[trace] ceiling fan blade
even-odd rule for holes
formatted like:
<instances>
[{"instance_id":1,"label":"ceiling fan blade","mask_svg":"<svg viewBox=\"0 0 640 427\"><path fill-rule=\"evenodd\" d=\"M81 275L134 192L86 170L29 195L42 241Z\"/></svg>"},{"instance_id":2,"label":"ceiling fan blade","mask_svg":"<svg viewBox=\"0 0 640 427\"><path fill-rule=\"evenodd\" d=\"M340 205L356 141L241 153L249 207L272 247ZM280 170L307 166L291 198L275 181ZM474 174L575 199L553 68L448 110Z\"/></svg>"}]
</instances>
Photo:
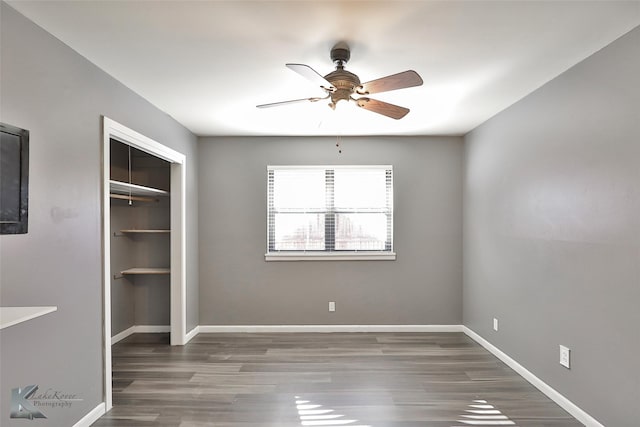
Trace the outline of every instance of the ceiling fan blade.
<instances>
[{"instance_id":1,"label":"ceiling fan blade","mask_svg":"<svg viewBox=\"0 0 640 427\"><path fill-rule=\"evenodd\" d=\"M260 108L267 108L280 106L299 103L306 102L315 102L319 101L323 99L327 99L329 97L323 97L319 98L317 97L313 97L311 98L307 98L292 100L278 102L258 105L255 107Z\"/></svg>"},{"instance_id":2,"label":"ceiling fan blade","mask_svg":"<svg viewBox=\"0 0 640 427\"><path fill-rule=\"evenodd\" d=\"M423 81L419 75L413 70L409 70L400 73L384 77L368 82L362 84L360 89L358 88L357 93L365 95L384 92L394 90L422 85Z\"/></svg>"},{"instance_id":3,"label":"ceiling fan blade","mask_svg":"<svg viewBox=\"0 0 640 427\"><path fill-rule=\"evenodd\" d=\"M286 66L297 73L319 86L328 89L333 89L333 85L329 82L321 75L309 66L302 64L295 64L287 63Z\"/></svg>"},{"instance_id":4,"label":"ceiling fan blade","mask_svg":"<svg viewBox=\"0 0 640 427\"><path fill-rule=\"evenodd\" d=\"M392 118L397 120L402 118L410 111L408 108L402 107L381 101L364 97L355 100L358 106L367 110Z\"/></svg>"}]
</instances>

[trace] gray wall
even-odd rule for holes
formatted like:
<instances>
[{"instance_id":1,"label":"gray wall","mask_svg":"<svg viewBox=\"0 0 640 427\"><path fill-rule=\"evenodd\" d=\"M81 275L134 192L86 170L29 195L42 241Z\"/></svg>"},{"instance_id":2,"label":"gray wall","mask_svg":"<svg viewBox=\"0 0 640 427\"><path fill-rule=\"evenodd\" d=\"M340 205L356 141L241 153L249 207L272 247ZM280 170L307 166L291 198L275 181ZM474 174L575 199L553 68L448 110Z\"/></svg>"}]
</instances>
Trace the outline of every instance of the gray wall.
<instances>
[{"instance_id":1,"label":"gray wall","mask_svg":"<svg viewBox=\"0 0 640 427\"><path fill-rule=\"evenodd\" d=\"M187 155L187 207L189 227L187 236L188 324L192 327L198 323L197 288L197 196L196 167L197 139L182 126L5 4L0 2L1 26L0 121L30 130L30 169L29 234L0 237L0 296L2 305L58 305L58 312L1 331L0 366L0 423L4 426L25 425L24 420L9 420L11 388L34 384L78 395L84 401L75 403L69 408L51 408L44 411L48 418L37 424L51 426L70 426L103 401L101 203L102 151L101 116L105 115Z\"/></svg>"},{"instance_id":2,"label":"gray wall","mask_svg":"<svg viewBox=\"0 0 640 427\"><path fill-rule=\"evenodd\" d=\"M454 137L375 137L343 138L343 154L338 154L334 138L201 138L199 147L200 223L200 325L331 324L460 324L462 319L462 179L463 149L462 138ZM270 164L393 164L394 170L395 227L394 233L397 261L347 261L265 262L266 240L266 167ZM336 301L336 313L328 313L329 300Z\"/></svg>"},{"instance_id":3,"label":"gray wall","mask_svg":"<svg viewBox=\"0 0 640 427\"><path fill-rule=\"evenodd\" d=\"M464 323L607 426L629 427L638 423L637 405L640 400L640 377L637 366L640 341L640 29L635 30L571 69L481 126L466 136L464 247ZM558 364L560 343L572 349L572 367L569 371ZM492 332L492 317L500 320L499 332Z\"/></svg>"}]
</instances>

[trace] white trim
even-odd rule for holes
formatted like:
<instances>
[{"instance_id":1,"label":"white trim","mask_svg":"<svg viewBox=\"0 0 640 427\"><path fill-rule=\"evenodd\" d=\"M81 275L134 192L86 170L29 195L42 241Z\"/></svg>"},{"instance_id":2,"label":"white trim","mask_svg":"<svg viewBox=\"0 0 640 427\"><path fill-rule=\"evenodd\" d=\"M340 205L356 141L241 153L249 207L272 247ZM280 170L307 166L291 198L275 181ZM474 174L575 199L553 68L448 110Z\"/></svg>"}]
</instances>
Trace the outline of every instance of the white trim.
<instances>
[{"instance_id":1,"label":"white trim","mask_svg":"<svg viewBox=\"0 0 640 427\"><path fill-rule=\"evenodd\" d=\"M135 325L115 335L111 339L111 346L122 340L136 333L165 333L170 332L170 325Z\"/></svg>"},{"instance_id":2,"label":"white trim","mask_svg":"<svg viewBox=\"0 0 640 427\"><path fill-rule=\"evenodd\" d=\"M28 321L53 312L57 311L57 306L45 306L27 307L5 306L0 308L0 329L2 329Z\"/></svg>"},{"instance_id":3,"label":"white trim","mask_svg":"<svg viewBox=\"0 0 640 427\"><path fill-rule=\"evenodd\" d=\"M103 298L104 386L105 411L112 409L111 312L111 298L110 285L111 281L110 252L110 139L115 139L123 143L146 152L171 163L171 266L172 270L171 279L171 345L183 345L186 341L186 219L186 156L129 128L103 116L102 125L103 138L102 167L103 182L102 187L103 274Z\"/></svg>"},{"instance_id":4,"label":"white trim","mask_svg":"<svg viewBox=\"0 0 640 427\"><path fill-rule=\"evenodd\" d=\"M111 345L113 345L122 340L135 333L135 326L131 326L131 327L111 337Z\"/></svg>"},{"instance_id":5,"label":"white trim","mask_svg":"<svg viewBox=\"0 0 640 427\"><path fill-rule=\"evenodd\" d=\"M314 332L322 333L343 332L463 332L463 325L199 325L199 333L261 333Z\"/></svg>"},{"instance_id":6,"label":"white trim","mask_svg":"<svg viewBox=\"0 0 640 427\"><path fill-rule=\"evenodd\" d=\"M72 427L89 427L103 415L106 413L105 404L106 403L102 402L99 404L76 423Z\"/></svg>"},{"instance_id":7,"label":"white trim","mask_svg":"<svg viewBox=\"0 0 640 427\"><path fill-rule=\"evenodd\" d=\"M170 345L184 345L186 341L186 227L186 161L183 157L181 164L171 163L171 196L170 200L171 222L170 252L171 264L170 293L170 310L171 328Z\"/></svg>"},{"instance_id":8,"label":"white trim","mask_svg":"<svg viewBox=\"0 0 640 427\"><path fill-rule=\"evenodd\" d=\"M538 389L583 424L587 427L605 427L599 422L564 396L543 381L513 359L472 330L463 325L463 332L490 352Z\"/></svg>"},{"instance_id":9,"label":"white trim","mask_svg":"<svg viewBox=\"0 0 640 427\"><path fill-rule=\"evenodd\" d=\"M184 154L180 153L153 140L113 120L103 116L104 130L109 132L107 140L110 138L116 139L125 144L132 146L169 162L174 163L183 163L186 158Z\"/></svg>"},{"instance_id":10,"label":"white trim","mask_svg":"<svg viewBox=\"0 0 640 427\"><path fill-rule=\"evenodd\" d=\"M195 326L191 331L187 333L185 339L186 339L186 343L185 344L191 341L200 331L200 327L199 326Z\"/></svg>"},{"instance_id":11,"label":"white trim","mask_svg":"<svg viewBox=\"0 0 640 427\"><path fill-rule=\"evenodd\" d=\"M396 253L365 252L362 252L347 252L343 253L333 252L321 253L287 252L276 252L265 254L265 261L342 261L381 260L396 260Z\"/></svg>"},{"instance_id":12,"label":"white trim","mask_svg":"<svg viewBox=\"0 0 640 427\"><path fill-rule=\"evenodd\" d=\"M118 124L103 116L102 124L103 126L103 139L102 143L103 149L102 158L103 162L102 169L103 180L102 191L102 224L103 238L102 236L103 250L102 254L103 262L103 313L104 365L104 397L105 411L109 411L112 407L112 378L111 329L111 255L110 240L111 236L110 225L110 140L112 133L116 132L115 127Z\"/></svg>"},{"instance_id":13,"label":"white trim","mask_svg":"<svg viewBox=\"0 0 640 427\"><path fill-rule=\"evenodd\" d=\"M134 333L166 333L171 332L171 327L168 325L137 325L133 327L135 328Z\"/></svg>"}]
</instances>

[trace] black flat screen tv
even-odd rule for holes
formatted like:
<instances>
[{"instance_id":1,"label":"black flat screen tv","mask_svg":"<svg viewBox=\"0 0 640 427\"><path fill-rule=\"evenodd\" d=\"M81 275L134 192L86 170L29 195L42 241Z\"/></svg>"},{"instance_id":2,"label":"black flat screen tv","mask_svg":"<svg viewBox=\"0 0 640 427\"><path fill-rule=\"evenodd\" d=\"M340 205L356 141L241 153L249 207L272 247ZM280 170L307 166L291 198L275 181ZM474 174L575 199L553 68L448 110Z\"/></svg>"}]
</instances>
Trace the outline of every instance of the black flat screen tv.
<instances>
[{"instance_id":1,"label":"black flat screen tv","mask_svg":"<svg viewBox=\"0 0 640 427\"><path fill-rule=\"evenodd\" d=\"M6 124L0 122L0 234L25 234L28 230L28 187L29 165L29 131Z\"/></svg>"}]
</instances>

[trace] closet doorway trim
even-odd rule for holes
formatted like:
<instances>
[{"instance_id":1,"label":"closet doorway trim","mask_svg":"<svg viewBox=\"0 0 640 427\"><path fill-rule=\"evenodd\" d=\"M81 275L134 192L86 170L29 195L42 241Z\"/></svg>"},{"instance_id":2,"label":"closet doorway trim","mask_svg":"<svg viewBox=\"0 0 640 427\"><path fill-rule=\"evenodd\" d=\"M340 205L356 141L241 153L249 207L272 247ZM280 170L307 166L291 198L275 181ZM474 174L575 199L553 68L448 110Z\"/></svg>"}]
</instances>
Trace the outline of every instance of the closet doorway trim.
<instances>
[{"instance_id":1,"label":"closet doorway trim","mask_svg":"<svg viewBox=\"0 0 640 427\"><path fill-rule=\"evenodd\" d=\"M103 183L102 187L103 271L103 317L104 351L104 397L107 412L112 406L111 314L110 223L110 192L109 188L110 172L110 140L113 139L170 162L171 186L170 190L171 240L170 319L171 345L183 345L187 343L186 326L186 156L113 120L103 116Z\"/></svg>"}]
</instances>

